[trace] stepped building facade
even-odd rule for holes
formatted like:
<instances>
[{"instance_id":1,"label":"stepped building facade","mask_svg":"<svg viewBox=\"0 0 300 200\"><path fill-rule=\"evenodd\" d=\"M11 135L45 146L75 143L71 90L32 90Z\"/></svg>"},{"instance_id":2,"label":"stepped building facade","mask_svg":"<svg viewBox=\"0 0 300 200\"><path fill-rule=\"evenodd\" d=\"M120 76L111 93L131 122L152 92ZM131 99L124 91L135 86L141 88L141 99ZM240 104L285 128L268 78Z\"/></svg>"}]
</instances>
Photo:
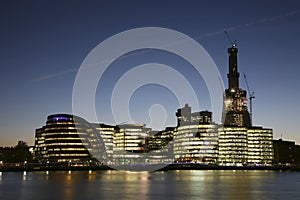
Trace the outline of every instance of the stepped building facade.
<instances>
[{"instance_id":1,"label":"stepped building facade","mask_svg":"<svg viewBox=\"0 0 300 200\"><path fill-rule=\"evenodd\" d=\"M34 158L40 162L49 163L59 163L82 164L89 163L95 160L106 160L107 158L104 149L104 144L101 137L99 137L98 132L92 125L83 119L77 116L66 114L55 114L47 117L46 125L40 128L36 129L35 138ZM94 150L97 149L97 152Z\"/></svg>"}]
</instances>

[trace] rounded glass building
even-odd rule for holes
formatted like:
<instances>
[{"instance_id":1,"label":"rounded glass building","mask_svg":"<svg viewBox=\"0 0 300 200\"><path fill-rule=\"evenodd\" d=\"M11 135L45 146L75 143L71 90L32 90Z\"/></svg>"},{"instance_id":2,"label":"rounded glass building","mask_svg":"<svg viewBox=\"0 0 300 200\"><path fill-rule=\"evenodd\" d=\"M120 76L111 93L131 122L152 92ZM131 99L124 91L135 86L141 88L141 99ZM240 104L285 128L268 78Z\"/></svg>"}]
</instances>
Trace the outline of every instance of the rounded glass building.
<instances>
[{"instance_id":1,"label":"rounded glass building","mask_svg":"<svg viewBox=\"0 0 300 200\"><path fill-rule=\"evenodd\" d=\"M61 162L78 163L91 162L92 159L96 159L101 162L105 160L105 151L104 146L99 133L94 126L89 123L85 120L77 116L66 114L55 114L47 117L46 125L41 128L36 129L35 142L35 157L37 160L49 162Z\"/></svg>"}]
</instances>

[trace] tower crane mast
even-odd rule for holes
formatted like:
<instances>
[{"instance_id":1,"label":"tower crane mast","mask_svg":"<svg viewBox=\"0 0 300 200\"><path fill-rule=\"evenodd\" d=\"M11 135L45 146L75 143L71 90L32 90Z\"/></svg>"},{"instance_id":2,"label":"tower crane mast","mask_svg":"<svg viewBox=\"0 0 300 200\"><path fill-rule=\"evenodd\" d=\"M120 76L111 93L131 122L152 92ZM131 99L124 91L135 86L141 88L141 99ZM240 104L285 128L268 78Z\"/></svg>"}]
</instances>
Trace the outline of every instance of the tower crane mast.
<instances>
[{"instance_id":1,"label":"tower crane mast","mask_svg":"<svg viewBox=\"0 0 300 200\"><path fill-rule=\"evenodd\" d=\"M244 72L243 76L244 74L244 78L246 83L247 90L249 94L250 109L250 114L249 112L250 116L250 120L252 125L252 113L253 115L252 111L253 113L252 108L252 100L255 98L254 93L253 89L251 93L250 90L249 85L245 74Z\"/></svg>"}]
</instances>

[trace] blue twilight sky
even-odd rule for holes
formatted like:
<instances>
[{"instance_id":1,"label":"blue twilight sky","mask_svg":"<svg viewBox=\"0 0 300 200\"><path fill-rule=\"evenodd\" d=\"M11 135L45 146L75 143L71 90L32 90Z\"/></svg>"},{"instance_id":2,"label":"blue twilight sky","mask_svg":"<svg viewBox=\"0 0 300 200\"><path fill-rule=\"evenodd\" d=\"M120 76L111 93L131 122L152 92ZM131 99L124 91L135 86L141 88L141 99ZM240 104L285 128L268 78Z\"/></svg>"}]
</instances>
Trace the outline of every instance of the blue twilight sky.
<instances>
[{"instance_id":1,"label":"blue twilight sky","mask_svg":"<svg viewBox=\"0 0 300 200\"><path fill-rule=\"evenodd\" d=\"M6 0L0 2L0 92L0 146L8 146L16 144L18 140L23 140L32 145L34 141L34 132L36 128L43 126L49 114L60 113L72 113L72 90L77 71L90 51L101 42L113 35L129 29L141 27L162 27L179 31L193 38L203 46L214 60L222 76L226 88L227 86L227 72L228 68L227 49L230 44L223 30L227 29L232 38L237 40L239 49L238 62L240 74L246 73L251 87L255 92L256 97L253 101L254 124L274 129L274 138L280 138L282 133L284 139L300 142L299 122L300 76L300 1L292 1L214 1L82 1L55 1L22 1ZM157 50L153 51L141 50L120 58L109 67L100 82L96 94L96 108L99 121L110 124L114 124L110 108L110 99L114 85L122 75L135 66L152 62L165 64L177 70L190 81L200 100L200 110L211 110L208 91L204 82L186 61L173 54ZM160 104L165 107L168 127L176 125L175 111L180 106L173 93L167 88L154 84L141 87L131 96L129 108L135 121L150 124L148 111L152 104ZM158 107L152 107L153 116L162 114ZM242 75L240 81L242 88L246 89Z\"/></svg>"}]
</instances>

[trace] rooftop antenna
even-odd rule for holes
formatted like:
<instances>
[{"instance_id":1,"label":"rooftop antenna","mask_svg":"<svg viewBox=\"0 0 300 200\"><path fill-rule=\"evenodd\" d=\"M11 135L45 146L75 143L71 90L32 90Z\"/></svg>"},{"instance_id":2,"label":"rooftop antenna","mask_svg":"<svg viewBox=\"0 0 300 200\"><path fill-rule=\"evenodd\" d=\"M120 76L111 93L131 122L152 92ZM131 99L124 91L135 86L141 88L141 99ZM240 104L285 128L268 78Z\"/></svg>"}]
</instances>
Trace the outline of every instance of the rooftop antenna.
<instances>
[{"instance_id":1,"label":"rooftop antenna","mask_svg":"<svg viewBox=\"0 0 300 200\"><path fill-rule=\"evenodd\" d=\"M229 41L232 46L232 47L236 47L237 45L237 41L236 40L233 42L226 29L224 29L224 31Z\"/></svg>"},{"instance_id":2,"label":"rooftop antenna","mask_svg":"<svg viewBox=\"0 0 300 200\"><path fill-rule=\"evenodd\" d=\"M252 125L252 99L254 99L255 98L253 89L251 93L250 90L249 86L245 73L243 73L247 88L247 90L249 94L250 108L250 114L249 112L250 116L250 120Z\"/></svg>"}]
</instances>

